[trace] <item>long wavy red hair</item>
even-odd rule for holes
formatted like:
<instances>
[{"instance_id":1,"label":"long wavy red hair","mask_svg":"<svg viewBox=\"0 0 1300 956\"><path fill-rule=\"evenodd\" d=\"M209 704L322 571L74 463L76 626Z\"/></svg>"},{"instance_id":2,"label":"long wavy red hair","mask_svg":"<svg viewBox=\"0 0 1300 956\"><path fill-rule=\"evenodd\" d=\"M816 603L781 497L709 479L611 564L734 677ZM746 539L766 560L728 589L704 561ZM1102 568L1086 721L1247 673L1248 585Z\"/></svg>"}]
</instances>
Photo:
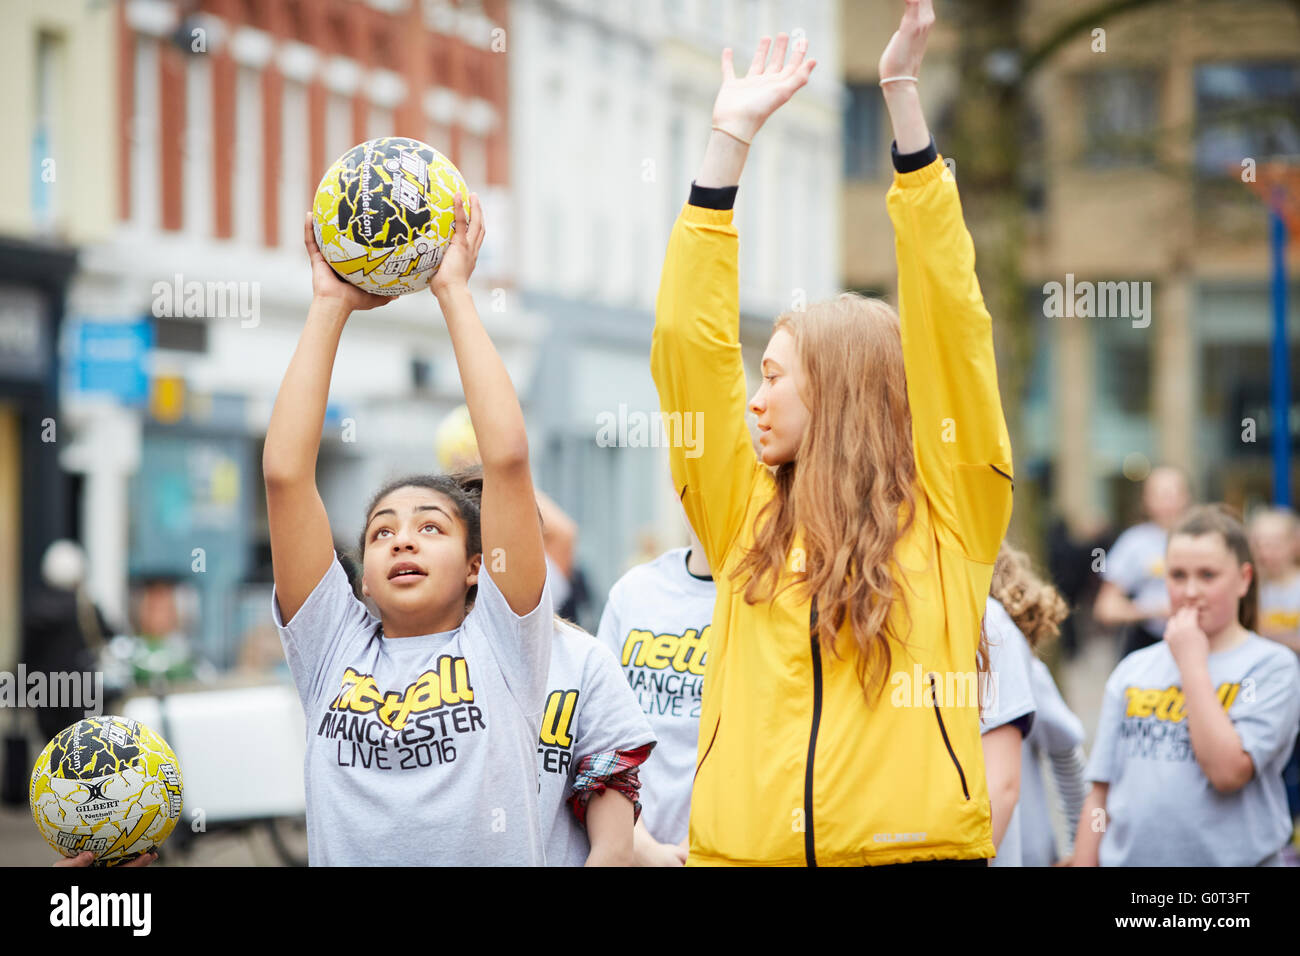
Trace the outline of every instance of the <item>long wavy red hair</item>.
<instances>
[{"instance_id":1,"label":"long wavy red hair","mask_svg":"<svg viewBox=\"0 0 1300 956\"><path fill-rule=\"evenodd\" d=\"M916 473L898 313L885 302L846 292L835 299L811 305L805 311L784 313L775 320L774 331L786 329L794 338L805 382L802 398L811 415L794 460L775 469L776 492L756 517L754 543L733 571L733 580L746 580L743 597L751 605L799 583L818 604L818 639L825 650L835 652L835 636L847 619L857 651L856 672L865 693L882 690L891 665L887 619L895 601L904 601L893 552L913 520ZM803 538L804 554L791 553L796 527Z\"/></svg>"}]
</instances>

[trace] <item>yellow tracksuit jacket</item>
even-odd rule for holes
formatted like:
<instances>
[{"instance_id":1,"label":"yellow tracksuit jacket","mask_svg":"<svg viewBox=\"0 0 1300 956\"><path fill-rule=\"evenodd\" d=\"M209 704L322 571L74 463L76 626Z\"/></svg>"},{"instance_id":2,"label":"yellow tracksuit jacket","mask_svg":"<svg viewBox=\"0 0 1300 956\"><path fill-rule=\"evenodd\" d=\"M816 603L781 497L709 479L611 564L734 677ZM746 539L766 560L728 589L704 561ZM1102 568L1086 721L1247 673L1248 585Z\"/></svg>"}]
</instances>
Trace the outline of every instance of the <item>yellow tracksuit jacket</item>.
<instances>
[{"instance_id":1,"label":"yellow tracksuit jacket","mask_svg":"<svg viewBox=\"0 0 1300 956\"><path fill-rule=\"evenodd\" d=\"M822 652L810 635L810 600L794 586L772 603L747 604L730 575L752 540L755 516L775 490L771 472L757 458L746 422L747 393L739 338L737 239L731 211L685 206L670 236L657 302L651 365L663 413L702 414L696 448L672 447L671 466L676 489L713 569L717 591L703 694L698 755L690 815L690 864L744 865L855 865L993 857L990 814L973 680L982 619L995 558L1012 508L1011 450L998 390L991 325L974 272L974 254L955 183L940 159L917 171L896 174L887 201L896 236L902 338L918 476L915 522L896 548L905 576L910 629L896 604L890 622L907 644L891 641L892 669L880 698L865 698L854 671L856 648L845 624L833 655Z\"/></svg>"}]
</instances>

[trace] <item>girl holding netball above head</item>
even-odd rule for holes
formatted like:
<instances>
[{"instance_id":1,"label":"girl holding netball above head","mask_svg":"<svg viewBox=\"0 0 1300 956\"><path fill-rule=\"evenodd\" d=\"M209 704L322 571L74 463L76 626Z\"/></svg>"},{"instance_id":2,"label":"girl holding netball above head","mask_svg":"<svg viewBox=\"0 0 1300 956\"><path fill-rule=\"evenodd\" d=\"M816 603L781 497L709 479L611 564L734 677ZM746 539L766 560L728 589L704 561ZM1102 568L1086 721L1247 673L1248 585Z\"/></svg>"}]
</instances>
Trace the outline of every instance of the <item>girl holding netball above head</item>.
<instances>
[{"instance_id":1,"label":"girl holding netball above head","mask_svg":"<svg viewBox=\"0 0 1300 956\"><path fill-rule=\"evenodd\" d=\"M377 620L353 594L334 553L329 520L315 484L315 468L334 357L350 312L384 304L340 279L320 256L308 217L305 236L313 271L313 300L302 335L276 399L263 456L274 572L273 614L307 718L306 784L309 856L314 865L542 864L535 757L551 651L552 613L523 416L507 372L478 318L467 284L483 239L483 214L474 198L471 223L457 196L455 234L430 285L450 333L483 463L482 508L450 477L418 476L389 483L366 508L362 538L362 589L381 613Z\"/></svg>"},{"instance_id":2,"label":"girl holding netball above head","mask_svg":"<svg viewBox=\"0 0 1300 956\"><path fill-rule=\"evenodd\" d=\"M973 673L994 561L1012 509L1011 451L998 392L990 318L984 306L955 183L936 151L920 107L917 76L934 15L930 0L908 0L902 21L880 60L881 83L895 132L895 180L888 196L899 270L899 313L882 302L848 295L779 317L762 361L763 382L748 402L738 334L737 236L731 209L750 146L766 120L806 82L813 67L800 40L787 60L788 38L763 39L746 76L737 78L727 49L705 159L669 241L657 304L651 363L663 413L703 413L709 436L697 458L671 449L674 484L714 572L716 590L689 827L690 864L851 865L963 860L981 866L994 854L976 700L949 701L942 692ZM891 676L924 684L897 706L888 692ZM744 418L747 406L757 417L761 452L757 459Z\"/></svg>"},{"instance_id":3,"label":"girl holding netball above head","mask_svg":"<svg viewBox=\"0 0 1300 956\"><path fill-rule=\"evenodd\" d=\"M1075 865L1132 866L1232 866L1281 865L1281 852L1292 831L1280 772L1295 743L1300 716L1300 667L1292 651L1255 633L1257 583L1244 526L1221 505L1196 508L1171 531L1164 560L1171 615L1161 643L1130 653L1108 678L1086 778L1094 782L1077 827Z\"/></svg>"}]
</instances>

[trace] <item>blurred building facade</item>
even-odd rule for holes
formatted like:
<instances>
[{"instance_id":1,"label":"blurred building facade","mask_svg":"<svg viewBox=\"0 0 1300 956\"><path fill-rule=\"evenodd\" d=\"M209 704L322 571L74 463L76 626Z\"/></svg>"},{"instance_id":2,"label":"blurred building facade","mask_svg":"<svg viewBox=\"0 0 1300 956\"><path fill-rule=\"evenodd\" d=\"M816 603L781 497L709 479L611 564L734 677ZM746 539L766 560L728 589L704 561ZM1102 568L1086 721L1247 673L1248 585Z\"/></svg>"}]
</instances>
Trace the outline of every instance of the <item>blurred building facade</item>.
<instances>
[{"instance_id":1,"label":"blurred building facade","mask_svg":"<svg viewBox=\"0 0 1300 956\"><path fill-rule=\"evenodd\" d=\"M0 40L0 71L7 97L4 122L11 146L0 158L0 668L9 668L19 655L24 607L39 584L42 554L51 540L76 535L75 486L59 468L59 452L71 437L58 407L59 367L56 357L78 245L103 237L109 230L113 165L102 149L113 133L111 92L102 79L111 69L111 10L66 0L8 4ZM89 157L93 161L79 164L74 157Z\"/></svg>"},{"instance_id":2,"label":"blurred building facade","mask_svg":"<svg viewBox=\"0 0 1300 956\"><path fill-rule=\"evenodd\" d=\"M510 44L512 176L518 200L518 278L521 303L547 320L528 411L540 483L580 524L579 556L592 585L597 615L606 593L636 552L685 544L685 521L672 489L665 447L632 447L637 417L658 416L658 400L648 365L655 298L666 240L704 153L724 46L734 46L737 71L744 71L760 34L803 31L819 64L808 86L766 125L753 146L737 199L740 252L741 337L751 389L759 383L758 365L777 314L836 293L839 283L840 70L836 38L840 4L827 0L655 0L643 3L609 3L598 0L517 0L511 5ZM614 444L599 439L602 423L620 424L629 440Z\"/></svg>"},{"instance_id":3,"label":"blurred building facade","mask_svg":"<svg viewBox=\"0 0 1300 956\"><path fill-rule=\"evenodd\" d=\"M1171 462L1190 472L1198 496L1246 506L1270 499L1268 384L1271 317L1267 211L1241 182L1242 161L1287 153L1300 156L1300 12L1287 3L1169 2L1089 24L1064 43L1029 80L1029 141L1042 157L1025 192L1026 214L1022 267L1037 330L1035 363L1024 402L1025 433L1016 452L1018 474L1050 482L1050 505L1078 527L1103 514L1122 525L1136 518L1137 481L1149 463ZM845 116L844 273L847 286L893 295L896 283L884 197L892 172L887 155L891 136L877 85L877 61L895 22L867 4L847 4L841 39L849 97ZM1047 282L1149 282L1153 301L1148 326L1128 318L1048 318L1042 305ZM955 100L956 56L961 40L942 6L921 83L922 95L943 152L942 119ZM1290 243L1290 339L1292 448L1300 435L1300 244ZM1029 48L1080 12L1080 4L1061 0L1024 2L1023 47ZM1293 452L1292 499L1300 489L1300 461ZM954 167L960 185L962 157Z\"/></svg>"},{"instance_id":4,"label":"blurred building facade","mask_svg":"<svg viewBox=\"0 0 1300 956\"><path fill-rule=\"evenodd\" d=\"M41 215L59 223L68 250L67 321L42 327L49 358L33 407L7 405L0 419L0 442L37 442L45 407L57 408L58 438L31 476L32 456L0 476L0 503L9 515L54 514L7 559L34 576L41 548L53 537L74 536L87 546L91 593L115 626L132 627L134 584L165 579L206 656L223 668L235 662L250 631L269 628L270 564L260 453L276 390L294 350L311 297L302 226L320 174L347 147L378 134L416 136L447 153L482 197L489 231L474 282L481 313L523 399L539 482L581 523L581 558L594 596L583 622L593 627L607 590L650 530L663 548L685 540L662 447L602 446L600 416L658 415L648 359L654 300L666 238L705 148L722 47L732 43L743 65L761 33L804 31L820 63L809 86L762 131L740 192L742 343L752 387L774 317L839 289L840 97L837 2L660 0L646 4L561 0L126 0L86 8L76 0L30 3L24 29L8 34L22 81L11 86L37 112L16 117L34 147L31 162L5 181L17 195L0 214L6 236L40 231ZM393 474L436 471L435 431L444 414L464 400L453 353L433 301L415 295L352 318L336 359L317 477L338 547L354 547L368 493ZM36 188L45 154L58 162L57 191ZM29 378L38 365L14 361Z\"/></svg>"},{"instance_id":5,"label":"blurred building facade","mask_svg":"<svg viewBox=\"0 0 1300 956\"><path fill-rule=\"evenodd\" d=\"M61 466L78 478L81 535L88 549L92 592L113 622L129 625L129 582L161 578L178 584L204 653L220 666L232 664L249 629L269 627L269 549L260 456L274 396L297 342L310 300L310 275L303 246L304 221L321 174L346 148L378 135L409 136L429 142L450 156L482 198L491 232L475 277L480 305L511 284L507 84L504 58L491 47L505 26L505 3L397 0L127 0L107 6L100 23L108 50L87 85L101 97L102 136L67 163L80 175L98 175L100 233L83 240L62 343ZM432 298L413 296L351 318L337 357L318 465L318 481L338 547L354 548L369 493L394 473L435 471L434 433L442 415L462 401L459 379L446 331ZM531 370L530 326L483 307L484 320L518 382Z\"/></svg>"}]
</instances>

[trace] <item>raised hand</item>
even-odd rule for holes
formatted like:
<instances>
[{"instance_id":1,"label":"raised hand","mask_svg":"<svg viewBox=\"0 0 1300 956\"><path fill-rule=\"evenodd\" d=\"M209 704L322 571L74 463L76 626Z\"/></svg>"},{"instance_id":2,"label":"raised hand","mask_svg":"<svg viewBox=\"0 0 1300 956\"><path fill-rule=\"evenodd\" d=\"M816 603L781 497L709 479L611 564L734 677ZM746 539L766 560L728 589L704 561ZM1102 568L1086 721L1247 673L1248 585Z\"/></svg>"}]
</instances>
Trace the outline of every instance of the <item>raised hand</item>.
<instances>
[{"instance_id":1,"label":"raised hand","mask_svg":"<svg viewBox=\"0 0 1300 956\"><path fill-rule=\"evenodd\" d=\"M475 266L485 234L482 210L476 193L471 193L472 217L468 221L461 195L456 192L454 200L455 228L440 265L428 284L435 295L455 286L466 286Z\"/></svg>"},{"instance_id":2,"label":"raised hand","mask_svg":"<svg viewBox=\"0 0 1300 956\"><path fill-rule=\"evenodd\" d=\"M349 312L367 310L388 304L394 297L368 293L340 277L325 260L315 240L313 214L309 212L306 217L304 242L311 262L313 297L320 299L338 300Z\"/></svg>"},{"instance_id":3,"label":"raised hand","mask_svg":"<svg viewBox=\"0 0 1300 956\"><path fill-rule=\"evenodd\" d=\"M786 57L789 37L781 32L773 45L771 37L761 37L748 71L743 78L737 78L733 65L733 54L730 48L724 50L722 56L723 82L713 106L713 123L740 138L750 141L768 118L807 82L816 60L805 60L807 40L798 39L788 63Z\"/></svg>"},{"instance_id":4,"label":"raised hand","mask_svg":"<svg viewBox=\"0 0 1300 956\"><path fill-rule=\"evenodd\" d=\"M881 78L901 76L918 77L930 30L935 20L932 0L906 0L906 5L900 25L889 41L879 61L879 73Z\"/></svg>"}]
</instances>

